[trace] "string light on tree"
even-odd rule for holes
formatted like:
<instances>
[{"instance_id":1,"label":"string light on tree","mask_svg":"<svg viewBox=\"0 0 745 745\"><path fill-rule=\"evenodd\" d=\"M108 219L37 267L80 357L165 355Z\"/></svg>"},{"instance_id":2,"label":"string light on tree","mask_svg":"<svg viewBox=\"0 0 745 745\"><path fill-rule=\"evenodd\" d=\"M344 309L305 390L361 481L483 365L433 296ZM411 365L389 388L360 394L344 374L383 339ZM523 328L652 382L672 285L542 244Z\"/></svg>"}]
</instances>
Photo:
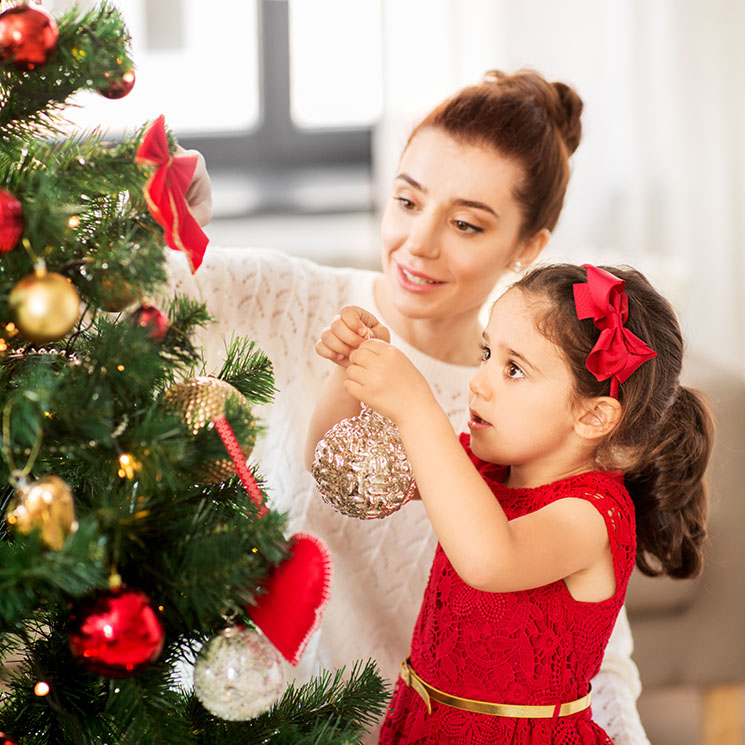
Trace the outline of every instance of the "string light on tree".
<instances>
[{"instance_id":1,"label":"string light on tree","mask_svg":"<svg viewBox=\"0 0 745 745\"><path fill-rule=\"evenodd\" d=\"M8 734L0 731L0 745L20 745L19 741L12 737Z\"/></svg>"},{"instance_id":2,"label":"string light on tree","mask_svg":"<svg viewBox=\"0 0 745 745\"><path fill-rule=\"evenodd\" d=\"M23 3L0 13L0 63L12 65L20 70L30 71L45 63L50 59L56 48L59 34L56 22L48 13L40 8L35 8Z\"/></svg>"}]
</instances>

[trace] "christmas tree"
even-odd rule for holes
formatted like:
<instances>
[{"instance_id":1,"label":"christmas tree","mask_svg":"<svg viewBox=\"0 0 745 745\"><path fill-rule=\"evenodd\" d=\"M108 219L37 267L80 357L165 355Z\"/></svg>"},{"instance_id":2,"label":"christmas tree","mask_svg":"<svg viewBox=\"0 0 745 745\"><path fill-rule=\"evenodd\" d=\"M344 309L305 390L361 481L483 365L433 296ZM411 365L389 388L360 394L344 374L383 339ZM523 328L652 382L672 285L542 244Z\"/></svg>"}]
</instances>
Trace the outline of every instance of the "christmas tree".
<instances>
[{"instance_id":1,"label":"christmas tree","mask_svg":"<svg viewBox=\"0 0 745 745\"><path fill-rule=\"evenodd\" d=\"M92 89L111 99L126 95L135 83L126 30L116 8L105 3L87 12L76 8L55 20L36 5L0 2L0 619L0 743L60 745L106 743L354 743L382 711L388 694L372 663L321 675L302 688L284 684L282 656L294 662L307 642L328 591L324 546L310 535L285 536L285 518L267 509L259 477L245 463L261 424L252 416L252 405L268 401L274 393L271 364L249 339L230 340L222 369L208 372L190 336L210 320L205 305L178 296L162 308L151 300L167 277L164 255L173 248L186 251L196 270L207 242L185 204L184 191L195 169L191 159L174 157L176 144L161 118L114 142L97 130L69 136L63 117L67 100L79 89ZM182 686L176 669L194 662L194 689Z\"/></svg>"}]
</instances>

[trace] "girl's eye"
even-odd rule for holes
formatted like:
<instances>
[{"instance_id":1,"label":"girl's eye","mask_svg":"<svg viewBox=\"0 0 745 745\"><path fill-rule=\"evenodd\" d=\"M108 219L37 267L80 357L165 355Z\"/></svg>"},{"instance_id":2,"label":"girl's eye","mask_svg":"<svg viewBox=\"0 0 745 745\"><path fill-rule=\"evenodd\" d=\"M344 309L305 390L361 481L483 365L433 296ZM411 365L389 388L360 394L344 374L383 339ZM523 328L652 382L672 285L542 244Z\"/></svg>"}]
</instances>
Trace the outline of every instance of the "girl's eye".
<instances>
[{"instance_id":1,"label":"girl's eye","mask_svg":"<svg viewBox=\"0 0 745 745\"><path fill-rule=\"evenodd\" d=\"M491 355L491 349L484 345L480 345L481 353L481 357L482 361L487 361L490 359Z\"/></svg>"},{"instance_id":2,"label":"girl's eye","mask_svg":"<svg viewBox=\"0 0 745 745\"><path fill-rule=\"evenodd\" d=\"M399 196L393 198L400 203L401 207L405 210L411 210L415 208L415 203L408 199L404 197Z\"/></svg>"},{"instance_id":3,"label":"girl's eye","mask_svg":"<svg viewBox=\"0 0 745 745\"><path fill-rule=\"evenodd\" d=\"M478 227L469 223L465 221L456 219L453 223L458 231L465 233L479 233L483 232L483 228Z\"/></svg>"},{"instance_id":4,"label":"girl's eye","mask_svg":"<svg viewBox=\"0 0 745 745\"><path fill-rule=\"evenodd\" d=\"M506 366L506 373L508 378L515 379L524 378L525 376L524 372L516 364L512 362L508 362Z\"/></svg>"}]
</instances>

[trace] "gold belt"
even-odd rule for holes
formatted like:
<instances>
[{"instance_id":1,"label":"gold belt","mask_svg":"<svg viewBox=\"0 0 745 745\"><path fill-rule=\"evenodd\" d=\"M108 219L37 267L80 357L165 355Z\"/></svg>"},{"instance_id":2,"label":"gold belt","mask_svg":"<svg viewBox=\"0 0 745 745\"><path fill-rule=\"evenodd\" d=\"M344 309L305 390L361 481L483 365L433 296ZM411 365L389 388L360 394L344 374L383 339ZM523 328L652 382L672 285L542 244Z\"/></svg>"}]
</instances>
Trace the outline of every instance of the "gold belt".
<instances>
[{"instance_id":1,"label":"gold belt","mask_svg":"<svg viewBox=\"0 0 745 745\"><path fill-rule=\"evenodd\" d=\"M410 664L410 659L402 661L402 671L401 676L406 685L412 687L420 696L426 704L428 711L431 715L431 700L459 709L494 716L517 718L543 718L564 717L587 709L590 705L590 692L581 698L570 702L553 705L527 705L494 703L463 698L444 692L427 683L419 677Z\"/></svg>"}]
</instances>

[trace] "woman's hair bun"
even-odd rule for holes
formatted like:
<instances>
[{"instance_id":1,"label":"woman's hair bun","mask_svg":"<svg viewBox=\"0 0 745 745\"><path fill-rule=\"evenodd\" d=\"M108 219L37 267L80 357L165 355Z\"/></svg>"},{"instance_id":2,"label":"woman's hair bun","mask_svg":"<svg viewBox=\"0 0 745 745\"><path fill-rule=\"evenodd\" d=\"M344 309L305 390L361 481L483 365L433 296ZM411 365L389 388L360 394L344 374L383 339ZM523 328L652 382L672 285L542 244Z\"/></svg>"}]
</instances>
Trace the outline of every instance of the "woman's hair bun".
<instances>
[{"instance_id":1,"label":"woman's hair bun","mask_svg":"<svg viewBox=\"0 0 745 745\"><path fill-rule=\"evenodd\" d=\"M559 110L553 112L555 122L562 134L569 153L574 153L580 142L582 133L581 122L581 116L583 109L583 102L573 88L561 82L553 82L552 84L561 105Z\"/></svg>"}]
</instances>

